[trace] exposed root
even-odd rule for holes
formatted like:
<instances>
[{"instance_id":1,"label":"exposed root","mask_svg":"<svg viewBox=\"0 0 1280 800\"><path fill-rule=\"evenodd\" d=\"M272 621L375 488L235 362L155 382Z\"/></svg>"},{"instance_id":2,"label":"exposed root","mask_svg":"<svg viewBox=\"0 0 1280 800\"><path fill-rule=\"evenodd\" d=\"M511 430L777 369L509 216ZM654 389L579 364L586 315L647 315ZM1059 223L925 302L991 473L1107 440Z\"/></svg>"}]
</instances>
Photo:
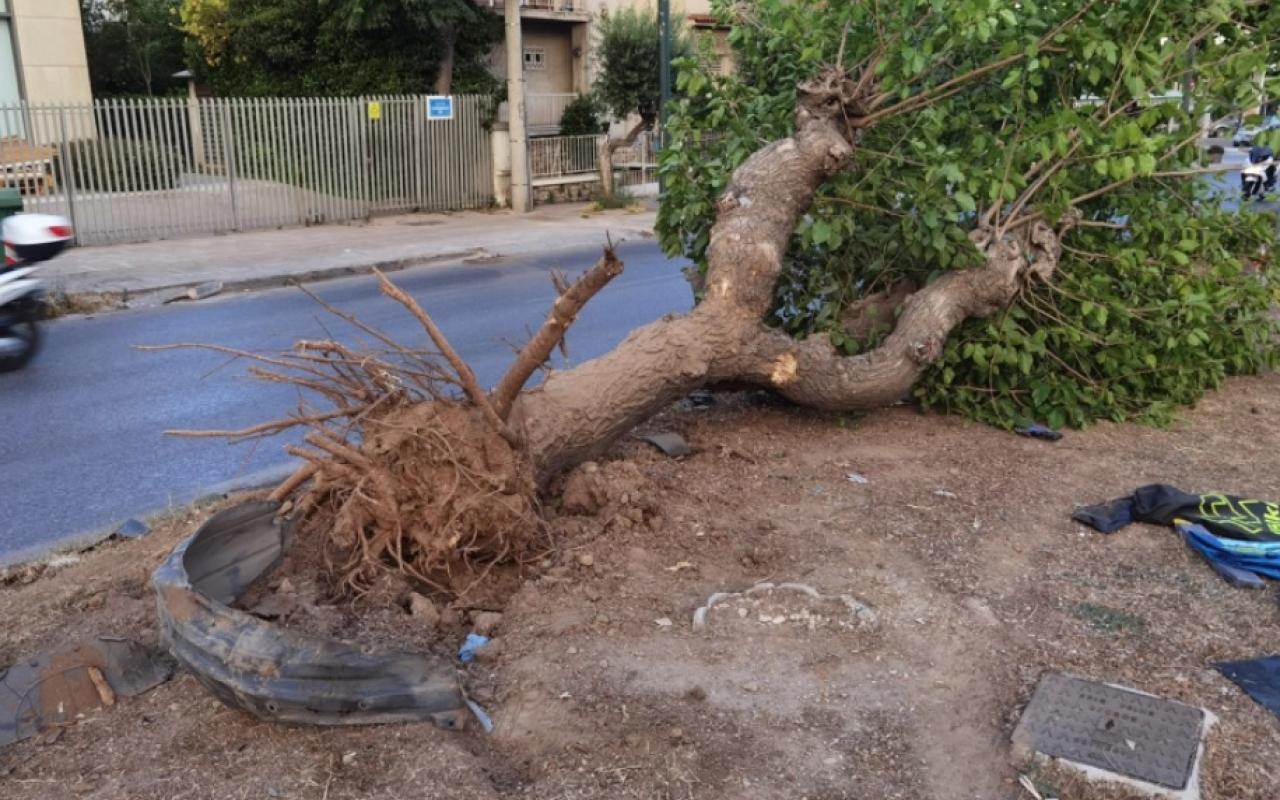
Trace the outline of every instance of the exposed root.
<instances>
[{"instance_id":1,"label":"exposed root","mask_svg":"<svg viewBox=\"0 0 1280 800\"><path fill-rule=\"evenodd\" d=\"M534 468L518 434L506 421L513 398L559 343L582 305L622 270L622 264L609 248L599 264L571 286L565 285L543 329L525 346L492 400L481 388L475 376L418 302L379 274L383 292L403 306L420 322L436 350L413 350L336 309L322 305L388 348L380 352L362 352L335 341L299 341L289 353L271 356L206 344L182 344L150 349L190 348L208 350L252 362L248 372L260 380L297 386L307 398L321 398L330 408L313 408L304 401L291 416L236 430L170 431L172 435L221 437L236 441L265 438L293 428L305 428L304 445L285 448L303 462L269 497L286 504L300 536L320 542L335 584L351 596L363 595L387 569L400 571L432 590L459 596L484 578L496 564L521 562L546 549Z\"/></svg>"},{"instance_id":2,"label":"exposed root","mask_svg":"<svg viewBox=\"0 0 1280 800\"><path fill-rule=\"evenodd\" d=\"M437 590L456 593L492 563L524 559L543 533L531 470L521 455L472 407L445 400L403 406L362 424L364 441L357 447L319 429L309 432L305 441L315 449L293 448L310 465L309 485L298 493L296 512L300 517L300 535L328 538L326 557L332 571L349 593L362 594L386 567L393 567ZM295 475L283 486L303 481Z\"/></svg>"}]
</instances>

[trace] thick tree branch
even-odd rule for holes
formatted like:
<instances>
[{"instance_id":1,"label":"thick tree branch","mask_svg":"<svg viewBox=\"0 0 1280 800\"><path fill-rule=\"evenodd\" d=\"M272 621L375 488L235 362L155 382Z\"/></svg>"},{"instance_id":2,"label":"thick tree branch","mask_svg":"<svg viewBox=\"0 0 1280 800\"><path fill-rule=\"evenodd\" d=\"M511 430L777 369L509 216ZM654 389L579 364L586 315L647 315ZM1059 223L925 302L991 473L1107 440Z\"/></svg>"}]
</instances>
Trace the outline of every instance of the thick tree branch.
<instances>
[{"instance_id":1,"label":"thick tree branch","mask_svg":"<svg viewBox=\"0 0 1280 800\"><path fill-rule=\"evenodd\" d=\"M505 421L509 415L512 404L532 374L546 361L565 334L586 302L623 271L623 263L609 247L597 263L556 299L544 324L519 353L513 365L494 390L492 397L495 413Z\"/></svg>"}]
</instances>

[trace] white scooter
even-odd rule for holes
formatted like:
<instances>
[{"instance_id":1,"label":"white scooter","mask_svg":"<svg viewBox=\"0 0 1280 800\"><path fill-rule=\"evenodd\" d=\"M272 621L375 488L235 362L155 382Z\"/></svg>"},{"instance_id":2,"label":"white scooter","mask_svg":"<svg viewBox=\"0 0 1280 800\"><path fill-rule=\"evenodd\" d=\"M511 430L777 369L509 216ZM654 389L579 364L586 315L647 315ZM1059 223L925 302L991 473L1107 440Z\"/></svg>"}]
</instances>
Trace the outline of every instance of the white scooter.
<instances>
[{"instance_id":1,"label":"white scooter","mask_svg":"<svg viewBox=\"0 0 1280 800\"><path fill-rule=\"evenodd\" d=\"M0 272L0 373L16 370L26 365L36 354L40 342L38 324L44 315L42 284L29 276L37 269L33 265L50 259L61 253L73 238L73 230L68 221L61 217L41 214L18 214L5 219L2 226L5 260Z\"/></svg>"},{"instance_id":2,"label":"white scooter","mask_svg":"<svg viewBox=\"0 0 1280 800\"><path fill-rule=\"evenodd\" d=\"M1261 146L1251 148L1249 155L1249 164L1241 170L1241 178L1242 200L1262 199L1265 192L1275 190L1277 180L1277 166L1270 148Z\"/></svg>"}]
</instances>

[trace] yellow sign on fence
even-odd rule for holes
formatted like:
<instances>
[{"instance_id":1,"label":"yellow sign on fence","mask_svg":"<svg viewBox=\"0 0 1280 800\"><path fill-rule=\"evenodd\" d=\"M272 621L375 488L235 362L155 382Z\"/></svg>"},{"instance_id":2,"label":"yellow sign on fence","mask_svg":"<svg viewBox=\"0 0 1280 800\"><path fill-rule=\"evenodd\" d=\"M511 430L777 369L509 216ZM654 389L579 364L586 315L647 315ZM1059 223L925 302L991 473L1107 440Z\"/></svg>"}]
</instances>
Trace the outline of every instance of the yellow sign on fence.
<instances>
[{"instance_id":1,"label":"yellow sign on fence","mask_svg":"<svg viewBox=\"0 0 1280 800\"><path fill-rule=\"evenodd\" d=\"M368 102L368 116L370 120L380 120L382 116L382 107L380 102Z\"/></svg>"}]
</instances>

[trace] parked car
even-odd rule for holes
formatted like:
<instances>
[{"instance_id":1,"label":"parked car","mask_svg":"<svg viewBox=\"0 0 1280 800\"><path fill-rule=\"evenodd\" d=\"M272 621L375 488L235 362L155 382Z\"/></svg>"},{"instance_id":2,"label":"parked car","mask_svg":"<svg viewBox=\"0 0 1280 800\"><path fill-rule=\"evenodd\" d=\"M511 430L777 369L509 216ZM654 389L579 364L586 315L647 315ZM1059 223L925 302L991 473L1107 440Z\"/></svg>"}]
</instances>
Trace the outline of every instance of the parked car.
<instances>
[{"instance_id":1,"label":"parked car","mask_svg":"<svg viewBox=\"0 0 1280 800\"><path fill-rule=\"evenodd\" d=\"M1233 136L1233 145L1237 147L1247 147L1251 145L1255 137L1261 133L1272 130L1280 129L1280 118L1275 115L1269 115L1260 125L1250 126L1241 126L1237 128Z\"/></svg>"}]
</instances>

